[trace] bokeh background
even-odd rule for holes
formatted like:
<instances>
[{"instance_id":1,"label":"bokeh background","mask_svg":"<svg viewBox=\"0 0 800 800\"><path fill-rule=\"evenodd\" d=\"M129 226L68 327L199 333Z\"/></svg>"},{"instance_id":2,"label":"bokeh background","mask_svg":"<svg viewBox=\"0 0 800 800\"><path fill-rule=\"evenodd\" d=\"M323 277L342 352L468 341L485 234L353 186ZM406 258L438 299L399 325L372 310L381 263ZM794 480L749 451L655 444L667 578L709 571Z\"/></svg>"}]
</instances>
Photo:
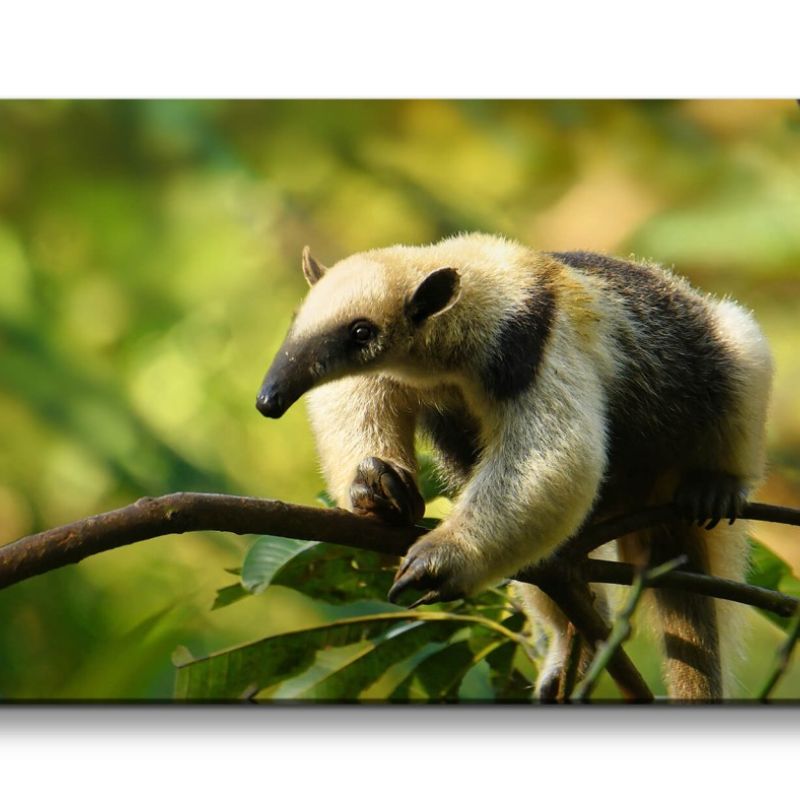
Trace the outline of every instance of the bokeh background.
<instances>
[{"instance_id":1,"label":"bokeh background","mask_svg":"<svg viewBox=\"0 0 800 800\"><path fill-rule=\"evenodd\" d=\"M591 249L666 262L705 290L736 298L754 310L774 348L778 372L769 427L770 473L759 499L800 506L800 109L794 101L550 101L546 102L346 101L0 101L0 543L147 496L179 490L228 491L312 503L322 487L302 403L277 422L266 421L253 409L256 390L305 287L298 263L305 243L327 264L354 251L397 243L425 243L465 229L502 233L543 249ZM0 699L155 699L171 697L174 679L171 655L179 647L198 655L343 614L284 586L212 612L216 590L232 581L225 569L238 567L248 541L215 532L163 538L101 555L0 592ZM741 673L743 697L761 685L782 635L758 616ZM757 524L754 534L799 570L800 536L796 530ZM639 636L630 650L650 680L658 671L652 643ZM774 696L800 698L800 668L795 665Z\"/></svg>"}]
</instances>

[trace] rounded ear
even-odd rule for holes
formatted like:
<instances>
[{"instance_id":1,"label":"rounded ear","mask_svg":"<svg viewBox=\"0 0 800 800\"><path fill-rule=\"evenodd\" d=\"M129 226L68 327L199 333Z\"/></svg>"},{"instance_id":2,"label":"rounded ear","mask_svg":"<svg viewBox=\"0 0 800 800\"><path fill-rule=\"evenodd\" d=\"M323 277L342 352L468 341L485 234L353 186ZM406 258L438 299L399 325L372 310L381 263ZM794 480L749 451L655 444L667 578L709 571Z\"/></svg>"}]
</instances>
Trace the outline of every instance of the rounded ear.
<instances>
[{"instance_id":1,"label":"rounded ear","mask_svg":"<svg viewBox=\"0 0 800 800\"><path fill-rule=\"evenodd\" d=\"M406 311L413 323L418 324L435 315L443 312L452 307L459 300L461 290L459 273L454 268L441 268L427 275L417 287L406 304Z\"/></svg>"},{"instance_id":2,"label":"rounded ear","mask_svg":"<svg viewBox=\"0 0 800 800\"><path fill-rule=\"evenodd\" d=\"M305 246L302 252L302 267L305 278L309 285L312 286L324 275L327 270L325 266L316 261L311 255L309 246Z\"/></svg>"}]
</instances>

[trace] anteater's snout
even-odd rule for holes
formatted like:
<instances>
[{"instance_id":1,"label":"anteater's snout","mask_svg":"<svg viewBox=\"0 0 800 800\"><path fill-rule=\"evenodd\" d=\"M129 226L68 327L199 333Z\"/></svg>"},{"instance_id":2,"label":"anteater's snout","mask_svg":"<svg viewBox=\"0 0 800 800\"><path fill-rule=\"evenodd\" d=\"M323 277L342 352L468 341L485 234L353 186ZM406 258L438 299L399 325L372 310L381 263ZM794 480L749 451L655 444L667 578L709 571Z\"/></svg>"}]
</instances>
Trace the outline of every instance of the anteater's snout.
<instances>
[{"instance_id":1,"label":"anteater's snout","mask_svg":"<svg viewBox=\"0 0 800 800\"><path fill-rule=\"evenodd\" d=\"M262 382L256 401L256 408L264 416L270 418L279 418L302 396L314 386L318 376L311 367L320 360L313 350L293 342L289 336L280 348Z\"/></svg>"},{"instance_id":2,"label":"anteater's snout","mask_svg":"<svg viewBox=\"0 0 800 800\"><path fill-rule=\"evenodd\" d=\"M256 409L264 416L270 418L277 418L281 417L288 407L282 394L277 389L264 387L259 393L256 402Z\"/></svg>"}]
</instances>

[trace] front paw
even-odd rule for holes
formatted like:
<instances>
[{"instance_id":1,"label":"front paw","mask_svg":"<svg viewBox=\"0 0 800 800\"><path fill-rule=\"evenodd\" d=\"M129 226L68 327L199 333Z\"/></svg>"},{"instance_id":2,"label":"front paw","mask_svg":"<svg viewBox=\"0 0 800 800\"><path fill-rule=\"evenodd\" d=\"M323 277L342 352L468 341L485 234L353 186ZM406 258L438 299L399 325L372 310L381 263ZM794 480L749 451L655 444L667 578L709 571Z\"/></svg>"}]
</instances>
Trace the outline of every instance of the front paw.
<instances>
[{"instance_id":1,"label":"front paw","mask_svg":"<svg viewBox=\"0 0 800 800\"><path fill-rule=\"evenodd\" d=\"M406 470L376 457L370 457L361 462L358 468L355 479L350 488L350 501L354 513L361 515L373 515L390 524L411 524L424 517L425 503L417 488L412 475Z\"/></svg>"},{"instance_id":2,"label":"front paw","mask_svg":"<svg viewBox=\"0 0 800 800\"><path fill-rule=\"evenodd\" d=\"M424 604L460 599L470 593L474 587L474 580L470 580L471 570L467 569L468 560L461 546L447 532L437 530L425 535L410 548L395 576L395 581L388 594L389 602L395 602L398 595L410 587L425 593L408 607L412 608Z\"/></svg>"},{"instance_id":3,"label":"front paw","mask_svg":"<svg viewBox=\"0 0 800 800\"><path fill-rule=\"evenodd\" d=\"M746 489L737 477L721 472L697 471L686 476L675 493L674 502L680 513L687 519L702 525L707 521L706 529L710 530L718 524L721 519L728 519L730 525L740 516L746 502Z\"/></svg>"}]
</instances>

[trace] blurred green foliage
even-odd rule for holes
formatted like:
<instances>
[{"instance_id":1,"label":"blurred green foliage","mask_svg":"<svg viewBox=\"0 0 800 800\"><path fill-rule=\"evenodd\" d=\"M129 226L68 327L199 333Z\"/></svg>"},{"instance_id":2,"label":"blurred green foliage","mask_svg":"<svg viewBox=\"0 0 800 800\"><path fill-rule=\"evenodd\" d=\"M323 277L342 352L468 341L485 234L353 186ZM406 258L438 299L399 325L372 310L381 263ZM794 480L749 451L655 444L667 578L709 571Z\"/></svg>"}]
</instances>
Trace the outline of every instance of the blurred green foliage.
<instances>
[{"instance_id":1,"label":"blurred green foliage","mask_svg":"<svg viewBox=\"0 0 800 800\"><path fill-rule=\"evenodd\" d=\"M302 403L278 423L265 422L253 409L256 390L305 287L298 265L303 244L328 264L358 249L429 241L466 229L503 233L543 249L594 249L669 263L704 289L733 296L753 309L775 349L777 375L769 435L771 472L760 498L800 506L800 360L796 358L800 301L800 110L793 101L586 102L306 101L9 101L0 103L0 543L151 494L187 489L250 493L309 503L322 488ZM0 699L171 698L176 674L169 657L180 646L197 655L292 630L320 626L353 611L314 600L282 584L212 610L217 590L236 581L223 570L240 568L249 541L214 533L164 538L108 553L0 592ZM781 633L758 618L742 671L742 696L762 683ZM799 571L800 536L761 524L755 534ZM640 637L629 648L654 687L659 684L652 643ZM461 696L478 697L493 677L480 665L468 671ZM446 655L428 650L430 681L437 682L436 660L472 658L456 641ZM796 665L776 690L776 697L800 697L800 672Z\"/></svg>"}]
</instances>

